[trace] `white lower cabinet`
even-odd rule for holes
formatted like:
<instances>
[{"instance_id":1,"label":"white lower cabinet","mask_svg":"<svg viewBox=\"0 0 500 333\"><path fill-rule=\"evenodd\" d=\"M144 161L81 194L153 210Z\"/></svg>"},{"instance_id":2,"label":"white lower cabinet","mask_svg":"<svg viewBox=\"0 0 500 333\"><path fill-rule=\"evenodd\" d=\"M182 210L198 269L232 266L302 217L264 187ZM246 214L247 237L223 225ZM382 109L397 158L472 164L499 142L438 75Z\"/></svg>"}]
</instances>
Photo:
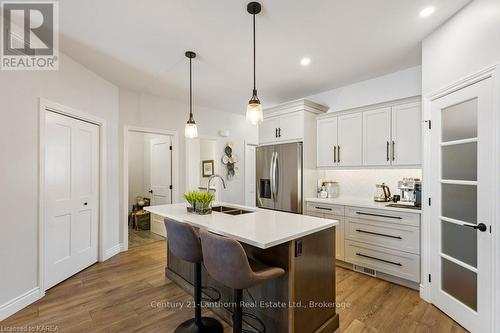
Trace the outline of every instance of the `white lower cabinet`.
<instances>
[{"instance_id":1,"label":"white lower cabinet","mask_svg":"<svg viewBox=\"0 0 500 333\"><path fill-rule=\"evenodd\" d=\"M416 283L420 283L420 214L416 213L338 205L323 203L307 202L306 215L335 219L341 222L336 230L336 259L352 264L368 268L389 275Z\"/></svg>"},{"instance_id":2,"label":"white lower cabinet","mask_svg":"<svg viewBox=\"0 0 500 333\"><path fill-rule=\"evenodd\" d=\"M344 261L344 235L345 231L344 212L344 206L338 205L327 205L312 203L307 204L306 214L310 216L314 216L318 217L331 219L340 221L338 226L336 226L335 235L336 259Z\"/></svg>"},{"instance_id":3,"label":"white lower cabinet","mask_svg":"<svg viewBox=\"0 0 500 333\"><path fill-rule=\"evenodd\" d=\"M419 242L419 232L418 228L401 224L380 222L375 220L359 219L347 217L345 219L345 237L352 240L357 241L364 242L397 250L418 254L420 249Z\"/></svg>"},{"instance_id":4,"label":"white lower cabinet","mask_svg":"<svg viewBox=\"0 0 500 333\"><path fill-rule=\"evenodd\" d=\"M416 282L420 282L420 257L421 256L405 252L390 249L365 243L357 242L350 240L346 240L345 247L345 261L351 263L373 269L377 271L395 276Z\"/></svg>"},{"instance_id":5,"label":"white lower cabinet","mask_svg":"<svg viewBox=\"0 0 500 333\"><path fill-rule=\"evenodd\" d=\"M166 237L166 229L164 223L164 218L158 215L154 214L151 213L150 222L150 230L151 232L161 236Z\"/></svg>"}]
</instances>

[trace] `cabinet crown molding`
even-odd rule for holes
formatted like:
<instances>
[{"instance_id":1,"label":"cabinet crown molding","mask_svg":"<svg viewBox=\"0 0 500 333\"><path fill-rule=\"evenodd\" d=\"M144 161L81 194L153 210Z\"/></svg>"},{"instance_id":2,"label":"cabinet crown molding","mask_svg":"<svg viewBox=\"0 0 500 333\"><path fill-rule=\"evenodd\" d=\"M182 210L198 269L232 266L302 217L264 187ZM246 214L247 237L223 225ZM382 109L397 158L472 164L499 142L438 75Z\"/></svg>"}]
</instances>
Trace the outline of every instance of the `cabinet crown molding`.
<instances>
[{"instance_id":1,"label":"cabinet crown molding","mask_svg":"<svg viewBox=\"0 0 500 333\"><path fill-rule=\"evenodd\" d=\"M395 107L401 105L412 103L421 103L421 98L423 98L420 95L398 99L379 103L367 105L351 108L329 112L322 114L318 114L317 117L319 119L334 117L347 114L356 113L378 109L385 107Z\"/></svg>"},{"instance_id":2,"label":"cabinet crown molding","mask_svg":"<svg viewBox=\"0 0 500 333\"><path fill-rule=\"evenodd\" d=\"M326 113L329 109L329 107L322 105L306 99L299 99L270 107L264 109L264 117L270 117L293 112L302 111L306 111L318 115Z\"/></svg>"}]
</instances>

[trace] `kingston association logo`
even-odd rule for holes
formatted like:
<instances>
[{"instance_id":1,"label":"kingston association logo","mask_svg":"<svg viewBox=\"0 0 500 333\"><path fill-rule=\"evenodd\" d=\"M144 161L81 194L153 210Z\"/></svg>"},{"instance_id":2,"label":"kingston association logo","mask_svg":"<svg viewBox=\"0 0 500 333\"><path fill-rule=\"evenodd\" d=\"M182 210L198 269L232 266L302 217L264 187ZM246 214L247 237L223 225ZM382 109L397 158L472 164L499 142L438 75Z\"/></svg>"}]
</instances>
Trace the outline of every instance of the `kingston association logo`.
<instances>
[{"instance_id":1,"label":"kingston association logo","mask_svg":"<svg viewBox=\"0 0 500 333\"><path fill-rule=\"evenodd\" d=\"M59 57L58 52L58 3L54 1L1 1L2 14L1 35L2 39L1 44L1 56L0 69L5 70L57 70Z\"/></svg>"}]
</instances>

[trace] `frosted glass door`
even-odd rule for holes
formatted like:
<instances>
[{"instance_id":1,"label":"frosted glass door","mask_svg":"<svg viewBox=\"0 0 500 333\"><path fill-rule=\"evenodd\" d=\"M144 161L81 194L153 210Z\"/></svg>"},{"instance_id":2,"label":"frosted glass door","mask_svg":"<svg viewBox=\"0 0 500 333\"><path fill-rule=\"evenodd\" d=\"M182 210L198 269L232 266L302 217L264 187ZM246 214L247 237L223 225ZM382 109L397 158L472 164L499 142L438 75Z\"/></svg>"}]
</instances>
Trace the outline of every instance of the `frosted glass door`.
<instances>
[{"instance_id":1,"label":"frosted glass door","mask_svg":"<svg viewBox=\"0 0 500 333\"><path fill-rule=\"evenodd\" d=\"M431 189L432 205L431 223L432 301L440 308L463 326L472 332L488 332L490 323L491 257L491 237L490 228L493 204L489 193L492 187L491 118L492 107L491 94L491 79L487 79L445 96L432 102L431 115L432 127L431 140L432 150L430 171L432 175Z\"/></svg>"}]
</instances>

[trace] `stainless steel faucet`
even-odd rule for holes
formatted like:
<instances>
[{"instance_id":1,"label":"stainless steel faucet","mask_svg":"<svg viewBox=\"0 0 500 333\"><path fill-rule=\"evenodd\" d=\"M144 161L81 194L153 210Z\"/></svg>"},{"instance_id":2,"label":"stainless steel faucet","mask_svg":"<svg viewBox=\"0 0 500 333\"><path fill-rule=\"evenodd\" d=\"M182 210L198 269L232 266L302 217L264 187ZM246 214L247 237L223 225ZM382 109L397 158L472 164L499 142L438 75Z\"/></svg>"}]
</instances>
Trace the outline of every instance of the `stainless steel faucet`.
<instances>
[{"instance_id":1,"label":"stainless steel faucet","mask_svg":"<svg viewBox=\"0 0 500 333\"><path fill-rule=\"evenodd\" d=\"M207 192L210 192L210 186L211 182L214 178L218 178L222 181L223 187L225 190L226 188L225 182L224 180L220 175L216 174L215 174L211 176L210 176L207 183Z\"/></svg>"}]
</instances>

